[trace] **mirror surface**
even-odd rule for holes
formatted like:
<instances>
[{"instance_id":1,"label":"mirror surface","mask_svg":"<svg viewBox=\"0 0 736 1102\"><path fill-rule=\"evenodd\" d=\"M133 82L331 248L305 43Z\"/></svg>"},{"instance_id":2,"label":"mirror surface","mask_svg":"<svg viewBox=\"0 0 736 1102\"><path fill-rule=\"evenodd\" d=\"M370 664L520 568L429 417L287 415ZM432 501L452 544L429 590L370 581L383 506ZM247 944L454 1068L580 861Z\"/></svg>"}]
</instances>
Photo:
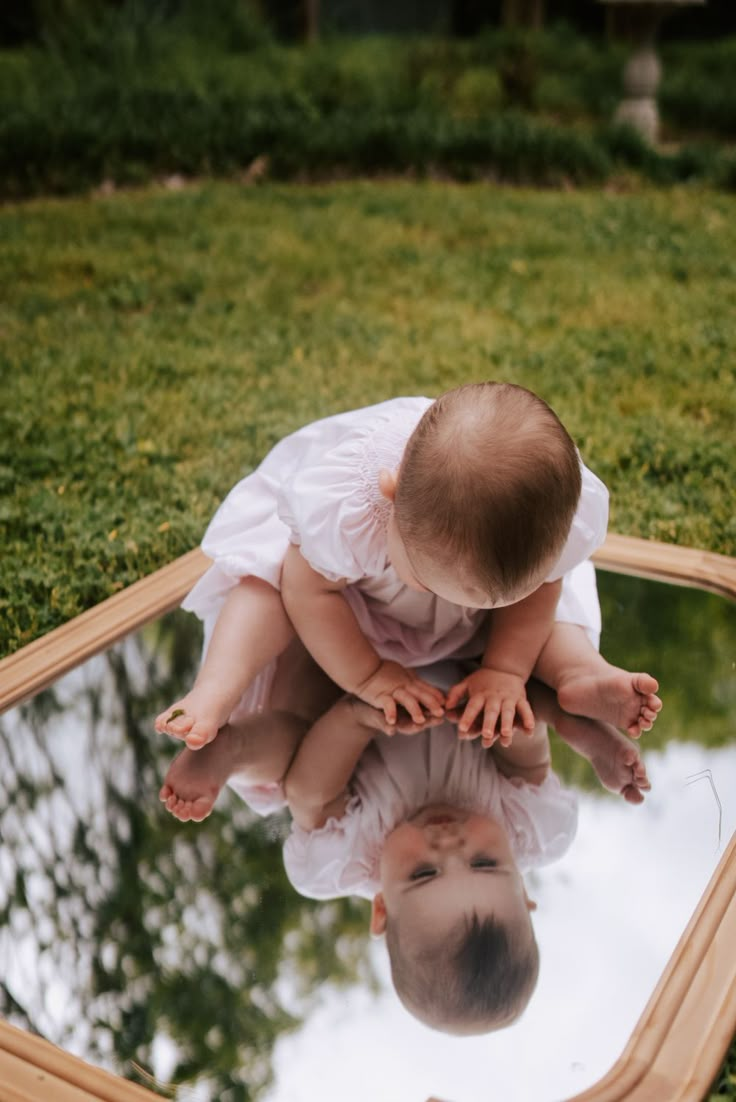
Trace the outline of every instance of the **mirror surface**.
<instances>
[{"instance_id":1,"label":"mirror surface","mask_svg":"<svg viewBox=\"0 0 736 1102\"><path fill-rule=\"evenodd\" d=\"M404 1012L391 988L385 947L367 936L368 904L358 899L317 902L299 897L285 879L280 853L289 815L260 819L227 789L206 822L180 824L157 801L158 786L177 747L153 733L152 718L191 682L199 659L200 633L195 618L176 612L96 657L0 720L0 1010L8 1019L101 1066L153 1087L186 1100L285 1102L344 1099L404 1102L435 1097L461 1102L560 1100L594 1084L618 1058L736 826L736 606L710 594L598 572L604 627L602 650L609 661L658 676L665 708L654 730L641 739L653 790L638 808L602 790L588 764L552 735L554 769L580 800L577 836L561 860L526 874L527 889L539 905L533 920L542 960L538 986L525 1015L510 1029L481 1037L455 1038L429 1031Z\"/></svg>"}]
</instances>

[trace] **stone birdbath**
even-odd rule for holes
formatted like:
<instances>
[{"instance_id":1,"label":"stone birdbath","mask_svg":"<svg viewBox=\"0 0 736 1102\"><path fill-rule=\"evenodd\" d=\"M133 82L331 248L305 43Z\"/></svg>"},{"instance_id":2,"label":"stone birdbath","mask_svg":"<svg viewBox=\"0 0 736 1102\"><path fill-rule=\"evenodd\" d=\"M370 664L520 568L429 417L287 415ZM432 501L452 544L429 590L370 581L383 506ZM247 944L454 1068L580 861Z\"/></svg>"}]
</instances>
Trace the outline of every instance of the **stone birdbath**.
<instances>
[{"instance_id":1,"label":"stone birdbath","mask_svg":"<svg viewBox=\"0 0 736 1102\"><path fill-rule=\"evenodd\" d=\"M659 117L656 95L661 75L661 67L656 51L656 37L660 24L667 15L686 4L705 4L707 0L599 0L615 8L622 17L620 21L627 37L633 44L633 51L625 67L623 76L624 98L617 109L615 116L617 122L628 123L650 142L655 143L659 134Z\"/></svg>"}]
</instances>

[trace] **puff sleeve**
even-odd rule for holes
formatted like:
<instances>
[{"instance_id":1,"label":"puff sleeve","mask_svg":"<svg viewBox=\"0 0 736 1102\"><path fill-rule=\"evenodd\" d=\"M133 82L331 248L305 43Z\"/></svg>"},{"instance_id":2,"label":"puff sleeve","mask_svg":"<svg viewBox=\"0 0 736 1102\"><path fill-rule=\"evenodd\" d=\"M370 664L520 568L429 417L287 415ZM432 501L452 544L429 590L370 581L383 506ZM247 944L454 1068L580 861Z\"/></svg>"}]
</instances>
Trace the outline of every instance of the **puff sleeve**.
<instances>
[{"instance_id":1,"label":"puff sleeve","mask_svg":"<svg viewBox=\"0 0 736 1102\"><path fill-rule=\"evenodd\" d=\"M562 554L546 581L551 582L559 579L576 566L590 557L603 542L607 532L609 494L605 485L596 475L581 463L582 487L577 510Z\"/></svg>"},{"instance_id":2,"label":"puff sleeve","mask_svg":"<svg viewBox=\"0 0 736 1102\"><path fill-rule=\"evenodd\" d=\"M575 837L577 826L577 801L574 793L562 787L556 775L550 772L541 785L530 785L517 778L508 778L499 774L501 810L513 851L520 868L544 865L559 859L567 850Z\"/></svg>"},{"instance_id":3,"label":"puff sleeve","mask_svg":"<svg viewBox=\"0 0 736 1102\"><path fill-rule=\"evenodd\" d=\"M362 802L358 796L352 796L341 818L330 818L320 829L308 831L294 823L283 850L284 865L290 882L301 895L317 899L328 899L354 894L372 899L376 886L375 870L380 856L380 840L371 841L373 832L364 817Z\"/></svg>"},{"instance_id":4,"label":"puff sleeve","mask_svg":"<svg viewBox=\"0 0 736 1102\"><path fill-rule=\"evenodd\" d=\"M289 530L290 541L299 547L303 556L313 569L331 581L345 580L353 584L367 576L380 574L386 564L385 515L388 504L381 499L377 477L371 478L370 465L366 462L366 444L357 434L293 472L280 489L277 498L278 517Z\"/></svg>"}]
</instances>

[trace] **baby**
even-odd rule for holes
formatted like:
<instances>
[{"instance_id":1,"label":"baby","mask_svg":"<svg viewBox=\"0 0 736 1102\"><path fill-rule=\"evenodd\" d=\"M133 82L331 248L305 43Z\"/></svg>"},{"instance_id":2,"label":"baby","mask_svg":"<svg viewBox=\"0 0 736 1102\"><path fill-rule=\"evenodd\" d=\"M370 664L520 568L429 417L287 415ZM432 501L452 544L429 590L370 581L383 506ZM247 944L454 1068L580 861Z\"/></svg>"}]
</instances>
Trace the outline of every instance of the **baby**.
<instances>
[{"instance_id":1,"label":"baby","mask_svg":"<svg viewBox=\"0 0 736 1102\"><path fill-rule=\"evenodd\" d=\"M283 852L288 877L300 893L320 900L355 894L371 900L370 932L386 937L394 985L400 1000L413 1015L431 1027L456 1034L480 1033L510 1025L522 1012L535 988L539 959L530 914L535 905L526 894L521 869L553 861L566 850L576 831L576 803L549 771L549 745L545 727L539 720L530 735L505 747L497 740L490 753L458 739L450 721L430 717L416 725L409 717L399 718L398 731L411 737L387 737L390 727L382 713L349 696L339 699L310 727L306 712L327 699L329 692L293 668L298 649L293 646L280 661L274 684L274 710L225 727L215 742L196 753L185 748L173 763L160 794L168 809L182 820L205 818L225 781L260 813L276 810L287 800L294 822ZM649 786L635 746L616 731L612 736L630 747L637 765L627 766L619 752L617 786L641 793ZM457 679L455 664L442 663L427 674L444 686ZM531 686L532 701L540 717L550 704L548 689L537 699ZM592 730L600 724L571 717L569 722ZM307 703L303 685L307 684L313 698Z\"/></svg>"},{"instance_id":2,"label":"baby","mask_svg":"<svg viewBox=\"0 0 736 1102\"><path fill-rule=\"evenodd\" d=\"M535 908L525 889L520 867L546 863L563 853L575 833L576 813L574 801L549 774L548 742L543 724L536 724L531 736L504 748L497 742L489 755L459 739L448 721L421 733L410 720L403 729L412 738L387 738L385 716L353 697L340 700L307 734L285 779L285 791L294 822L283 852L288 877L300 893L320 899L354 893L371 899L370 933L385 936L395 991L408 1012L432 1028L455 1034L481 1033L508 1026L522 1013L536 985L540 959L529 913ZM346 757L338 758L338 745L362 753L357 765Z\"/></svg>"},{"instance_id":3,"label":"baby","mask_svg":"<svg viewBox=\"0 0 736 1102\"><path fill-rule=\"evenodd\" d=\"M458 729L463 736L479 717L485 744L510 741L515 721L531 733L535 720L524 689L532 672L554 689L564 711L615 725L635 736L650 728L661 706L654 678L609 666L594 649L598 623L581 619L575 569L604 541L607 519L607 490L582 463L568 434L547 404L520 386L491 382L463 386L436 399L401 398L313 423L279 443L256 471L234 487L210 524L202 546L215 562L184 602L205 621L205 658L192 690L158 717L155 726L197 750L213 740L240 700L248 712L258 712L267 698L276 660L296 632L335 684L381 710L391 725L402 705L416 723L465 702ZM449 657L481 657L480 667L445 694L416 674L414 667Z\"/></svg>"}]
</instances>

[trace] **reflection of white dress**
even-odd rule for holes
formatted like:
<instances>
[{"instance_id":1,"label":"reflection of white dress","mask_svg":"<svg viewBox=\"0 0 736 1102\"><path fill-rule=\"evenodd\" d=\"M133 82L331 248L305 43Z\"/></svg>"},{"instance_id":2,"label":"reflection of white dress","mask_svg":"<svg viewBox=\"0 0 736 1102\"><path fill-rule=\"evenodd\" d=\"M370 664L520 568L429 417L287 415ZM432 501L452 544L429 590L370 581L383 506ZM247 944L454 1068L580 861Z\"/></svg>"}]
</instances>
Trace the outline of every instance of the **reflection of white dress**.
<instances>
[{"instance_id":1,"label":"reflection of white dress","mask_svg":"<svg viewBox=\"0 0 736 1102\"><path fill-rule=\"evenodd\" d=\"M331 819L321 828L309 832L292 822L291 832L284 846L284 864L290 882L300 894L317 899L356 895L371 899L380 888L379 864L385 838L412 814L430 803L448 804L492 817L505 827L515 860L521 870L558 860L568 849L577 830L577 802L573 792L562 788L555 774L549 773L542 785L530 785L517 778L506 778L496 769L493 754L483 749L479 740L460 741L454 724L447 722L414 736L378 734L361 756L349 783L350 798L343 817ZM232 777L228 784L256 812L264 817L287 806L281 784L250 785ZM468 670L457 662L442 662L421 670L422 677L446 690Z\"/></svg>"},{"instance_id":2,"label":"reflection of white dress","mask_svg":"<svg viewBox=\"0 0 736 1102\"><path fill-rule=\"evenodd\" d=\"M282 563L290 542L298 545L311 566L330 580L347 579L345 594L363 631L381 656L411 667L452 656L466 657L482 653L485 612L454 605L432 594L412 591L399 580L387 559L386 530L391 506L378 490L380 469L397 470L407 441L432 399L416 397L394 399L370 407L330 417L302 428L276 445L256 471L239 482L227 496L208 527L201 547L215 562L182 604L204 620L206 642L229 589L242 577L257 575L278 589ZM549 580L563 577L563 590L556 619L583 624L596 645L600 628L592 570L574 571L603 541L607 527L608 493L602 482L582 465L583 486L579 505L565 548ZM273 671L266 669L247 694L249 709L262 707Z\"/></svg>"},{"instance_id":3,"label":"reflection of white dress","mask_svg":"<svg viewBox=\"0 0 736 1102\"><path fill-rule=\"evenodd\" d=\"M516 861L521 869L548 863L561 857L574 838L577 824L577 807L574 795L562 787L553 773L539 787L500 775L490 754L478 742L460 741L451 723L414 736L377 736L363 755L350 784L352 796L342 819L330 819L323 828L309 832L294 824L284 848L284 864L290 881L300 894L321 899L353 894L371 899L380 888L378 869L383 843L390 832L420 808L431 803L445 803L491 816L505 827Z\"/></svg>"}]
</instances>

